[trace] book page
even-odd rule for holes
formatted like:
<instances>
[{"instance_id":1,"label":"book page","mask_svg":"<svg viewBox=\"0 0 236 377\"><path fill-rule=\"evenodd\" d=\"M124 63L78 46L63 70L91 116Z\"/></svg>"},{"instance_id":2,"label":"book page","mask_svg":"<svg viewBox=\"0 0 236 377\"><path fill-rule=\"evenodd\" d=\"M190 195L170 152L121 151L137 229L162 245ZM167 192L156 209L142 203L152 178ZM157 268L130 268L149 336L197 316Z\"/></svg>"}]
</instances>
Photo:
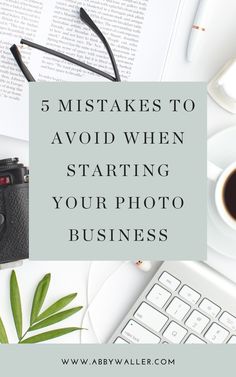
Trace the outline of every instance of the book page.
<instances>
[{"instance_id":1,"label":"book page","mask_svg":"<svg viewBox=\"0 0 236 377\"><path fill-rule=\"evenodd\" d=\"M130 79L136 81L162 81L167 61L174 42L178 25L181 19L182 11L185 0L150 0L147 9L143 25L143 31L140 38Z\"/></svg>"},{"instance_id":2,"label":"book page","mask_svg":"<svg viewBox=\"0 0 236 377\"><path fill-rule=\"evenodd\" d=\"M131 2L126 0L91 0L71 1L59 0L50 1L42 0L32 0L14 1L1 0L0 28L1 32L1 58L0 104L3 109L4 124L1 125L0 134L24 139L28 139L28 98L27 93L28 85L16 64L9 50L12 43L18 43L21 38L27 39L54 49L114 75L108 55L101 41L80 19L78 9L82 6L101 30L107 39L115 56L122 80L160 80L168 51L181 0L135 0ZM25 61L37 81L74 81L88 79L97 81L97 76L75 65L36 50L24 46L22 54Z\"/></svg>"},{"instance_id":3,"label":"book page","mask_svg":"<svg viewBox=\"0 0 236 377\"><path fill-rule=\"evenodd\" d=\"M75 0L68 2L57 0L53 13L52 21L49 31L46 44L56 50L61 51L82 61L86 62L113 75L113 72L110 61L104 47L97 36L79 19L79 5L84 7L87 12L107 38L116 59L122 80L160 80L164 67L176 21L183 1L179 0L135 0L131 2L126 0L105 0L101 1L93 0L88 1L83 0L79 3ZM78 80L86 72L77 66L48 55L44 55L38 80Z\"/></svg>"},{"instance_id":4,"label":"book page","mask_svg":"<svg viewBox=\"0 0 236 377\"><path fill-rule=\"evenodd\" d=\"M12 44L18 44L19 40L25 35L27 35L29 39L34 40L39 27L40 15L43 9L43 2L39 0L32 0L30 3L28 0L18 1L5 1L1 0L0 7L0 28L1 32L0 37L0 73L1 77L0 84L0 93L1 97L15 100L19 100L21 97L25 80L19 73L19 71L13 62L12 56L9 49ZM31 53L29 49L24 55L24 60L27 65L29 62Z\"/></svg>"},{"instance_id":5,"label":"book page","mask_svg":"<svg viewBox=\"0 0 236 377\"><path fill-rule=\"evenodd\" d=\"M115 56L122 80L128 80L131 74L132 69L140 36L143 30L143 24L149 1L150 0L136 0L129 2L126 0L105 0L101 1L93 0L88 1L84 0L80 1L74 0L67 2L63 0L57 0L53 13L46 44L55 50L60 51L66 54L109 73L114 76L114 74L109 57L102 43L95 33L86 25L81 20L79 14L79 7L82 6L100 29L107 39ZM49 55L45 54L40 68L39 80L68 80L75 81L79 80L82 75L91 73L77 66ZM90 76L94 76L93 72Z\"/></svg>"},{"instance_id":6,"label":"book page","mask_svg":"<svg viewBox=\"0 0 236 377\"><path fill-rule=\"evenodd\" d=\"M30 40L35 41L42 32L42 19L47 24L51 18L49 12L54 2L47 2L44 0L1 0L0 3L0 99L1 117L0 134L26 140L28 139L28 84L25 79L15 61L10 51L11 44L19 45L21 38L26 38ZM25 47L20 49L21 54L25 63L32 71L33 76L37 69L37 65L33 56L34 53L32 49Z\"/></svg>"}]
</instances>

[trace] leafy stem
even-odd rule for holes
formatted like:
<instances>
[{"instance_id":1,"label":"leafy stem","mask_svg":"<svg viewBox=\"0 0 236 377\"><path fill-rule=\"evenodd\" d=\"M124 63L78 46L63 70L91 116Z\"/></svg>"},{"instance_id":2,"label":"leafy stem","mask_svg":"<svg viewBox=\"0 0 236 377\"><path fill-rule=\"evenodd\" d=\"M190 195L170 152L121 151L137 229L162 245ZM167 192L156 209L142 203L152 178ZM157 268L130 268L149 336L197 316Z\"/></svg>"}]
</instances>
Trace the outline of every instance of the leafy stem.
<instances>
[{"instance_id":1,"label":"leafy stem","mask_svg":"<svg viewBox=\"0 0 236 377\"><path fill-rule=\"evenodd\" d=\"M30 328L28 328L19 340L18 344L22 343L21 342L25 337L29 331Z\"/></svg>"},{"instance_id":2,"label":"leafy stem","mask_svg":"<svg viewBox=\"0 0 236 377\"><path fill-rule=\"evenodd\" d=\"M10 281L10 299L13 318L18 339L18 344L35 343L43 342L52 339L68 334L72 332L83 330L79 327L69 327L50 330L39 334L28 337L29 333L58 323L75 314L82 309L82 306L78 306L64 310L76 297L78 293L73 293L63 297L41 312L49 287L51 278L51 274L47 274L41 279L36 288L33 299L30 318L30 325L24 333L22 330L22 322L23 324L21 301L20 291L15 271L12 271ZM8 343L8 337L3 323L0 316L0 343Z\"/></svg>"}]
</instances>

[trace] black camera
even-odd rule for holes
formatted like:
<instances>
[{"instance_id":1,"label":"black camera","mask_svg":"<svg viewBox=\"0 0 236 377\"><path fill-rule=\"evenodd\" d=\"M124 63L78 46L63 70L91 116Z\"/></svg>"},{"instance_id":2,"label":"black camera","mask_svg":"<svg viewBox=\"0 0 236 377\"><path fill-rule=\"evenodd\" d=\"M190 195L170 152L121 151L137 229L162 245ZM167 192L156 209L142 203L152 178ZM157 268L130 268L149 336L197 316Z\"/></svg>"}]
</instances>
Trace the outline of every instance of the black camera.
<instances>
[{"instance_id":1,"label":"black camera","mask_svg":"<svg viewBox=\"0 0 236 377\"><path fill-rule=\"evenodd\" d=\"M19 162L18 158L10 158L8 159L0 160L0 264L13 262L28 258L29 252L29 173L28 168Z\"/></svg>"}]
</instances>

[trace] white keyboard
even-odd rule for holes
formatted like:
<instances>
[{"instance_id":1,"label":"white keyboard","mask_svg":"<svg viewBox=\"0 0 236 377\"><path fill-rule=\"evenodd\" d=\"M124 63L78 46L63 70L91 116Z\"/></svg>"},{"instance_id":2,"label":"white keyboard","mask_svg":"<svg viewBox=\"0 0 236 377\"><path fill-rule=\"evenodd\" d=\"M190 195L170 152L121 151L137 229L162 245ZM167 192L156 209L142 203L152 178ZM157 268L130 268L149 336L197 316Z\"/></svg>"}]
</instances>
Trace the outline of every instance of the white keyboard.
<instances>
[{"instance_id":1,"label":"white keyboard","mask_svg":"<svg viewBox=\"0 0 236 377\"><path fill-rule=\"evenodd\" d=\"M148 285L133 306L111 338L109 343L132 344L154 343L191 344L191 343L202 344L212 343L217 344L227 343L236 344L236 285L203 263L193 262L163 262L161 266Z\"/></svg>"}]
</instances>

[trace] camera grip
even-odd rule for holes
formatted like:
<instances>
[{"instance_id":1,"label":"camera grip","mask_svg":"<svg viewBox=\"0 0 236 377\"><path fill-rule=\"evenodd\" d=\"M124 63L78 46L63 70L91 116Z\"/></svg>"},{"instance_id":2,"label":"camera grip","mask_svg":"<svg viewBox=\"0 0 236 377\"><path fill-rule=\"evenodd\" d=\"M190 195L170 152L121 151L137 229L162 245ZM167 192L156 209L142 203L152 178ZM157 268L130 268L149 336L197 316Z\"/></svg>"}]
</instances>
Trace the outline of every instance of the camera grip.
<instances>
[{"instance_id":1,"label":"camera grip","mask_svg":"<svg viewBox=\"0 0 236 377\"><path fill-rule=\"evenodd\" d=\"M29 187L28 182L23 184L10 185L0 190L0 212L4 217L4 221L0 228L0 263L6 263L28 258L29 254Z\"/></svg>"}]
</instances>

